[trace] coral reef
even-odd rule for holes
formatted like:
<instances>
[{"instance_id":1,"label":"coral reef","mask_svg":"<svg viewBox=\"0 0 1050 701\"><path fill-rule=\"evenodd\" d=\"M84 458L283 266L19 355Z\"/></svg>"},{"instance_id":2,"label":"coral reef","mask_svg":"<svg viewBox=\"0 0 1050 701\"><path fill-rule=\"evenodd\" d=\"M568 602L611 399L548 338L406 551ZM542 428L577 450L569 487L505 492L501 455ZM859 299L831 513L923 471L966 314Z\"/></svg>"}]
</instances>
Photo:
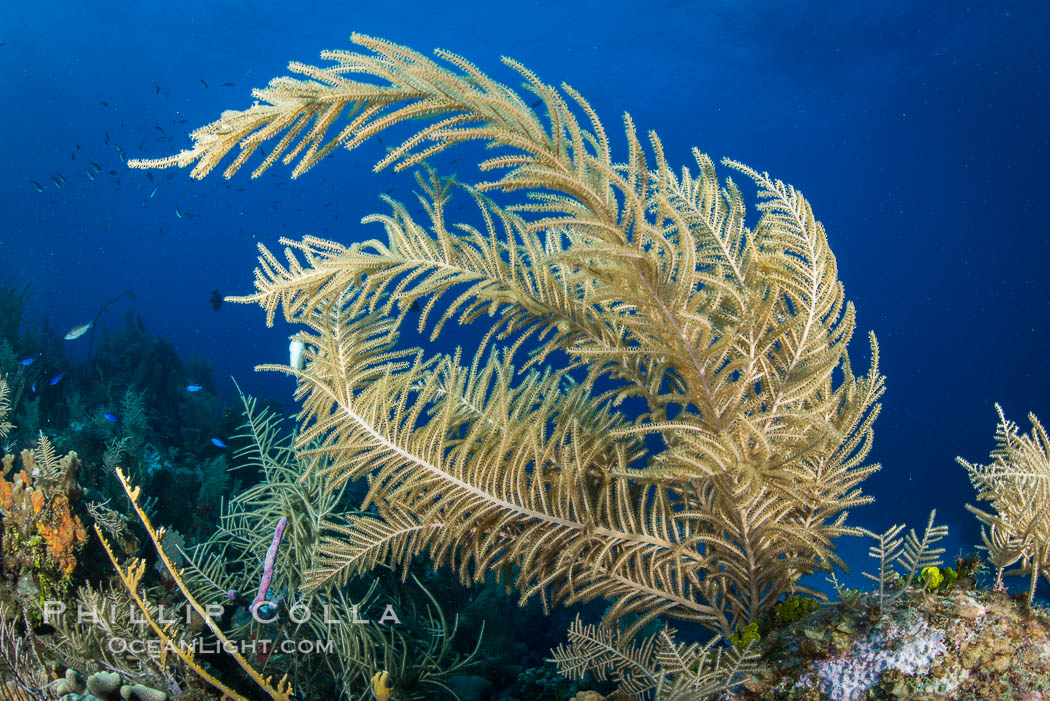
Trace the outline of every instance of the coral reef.
<instances>
[{"instance_id":1,"label":"coral reef","mask_svg":"<svg viewBox=\"0 0 1050 701\"><path fill-rule=\"evenodd\" d=\"M76 480L80 465L75 451L58 459L47 437L41 434L36 451L23 450L20 457L21 470L12 474L15 462L13 454L4 455L0 464L0 587L6 597L12 597L38 611L45 600L66 598L72 574L77 564L76 555L87 539L87 531L71 505L80 497L80 487Z\"/></svg>"},{"instance_id":2,"label":"coral reef","mask_svg":"<svg viewBox=\"0 0 1050 701\"><path fill-rule=\"evenodd\" d=\"M180 362L169 342L152 338L131 311L122 330L104 336L89 367L71 368L52 333L22 333L27 288L0 286L0 673L13 680L0 693L21 700L53 690L70 699L212 699L372 696L382 701L492 695L496 677L506 699L693 701L700 699L1040 698L1050 690L1050 617L1031 603L1040 576L1050 580L1050 441L1035 416L1028 436L1002 415L990 466L962 463L993 514L972 507L997 576L994 592L974 588L974 559L943 567L933 513L922 534L895 525L879 535L847 524L848 510L870 502L859 486L879 466L866 464L883 387L874 336L866 373L855 375L847 349L856 327L825 232L799 191L728 158L721 163L757 188L759 220L748 226L744 192L697 150L694 169L673 170L655 133L643 139L625 115L626 155L616 160L604 127L587 101L569 86L554 87L510 59L523 90L498 84L458 55L438 51L439 62L387 41L355 34L360 51L325 52L328 67L290 65L297 78L279 78L255 93L256 104L195 130L190 150L132 167L190 166L202 178L236 150L227 178L273 140L254 177L281 160L299 177L338 148L353 149L393 127L410 130L375 166L417 169L419 213L388 197L389 211L363 220L384 227L386 238L346 245L313 237L282 241L283 256L261 246L253 294L237 297L297 325L290 366L261 366L295 376L302 408L294 438L286 438L276 417L246 398L242 432L211 389L207 359ZM545 667L521 652L496 584L550 613L555 604L585 604ZM871 594L835 586L839 600L822 604L801 578L840 566L835 539L864 533L876 539ZM471 141L493 150L479 165L492 179L470 185L435 171L430 157ZM486 588L469 607L467 635L446 613L444 565L462 583ZM297 619L305 609L354 620L365 605L403 614L398 626L358 628ZM86 532L77 511L80 492L117 579L83 571ZM403 348L406 322L431 338L474 324L474 349ZM92 613L90 621L42 620L41 603L54 597ZM1002 579L1029 576L1028 600L1006 597ZM325 654L297 655L296 644L328 642ZM36 383L65 375L60 389L37 394ZM482 633L493 622L503 626L482 654ZM35 451L13 453L44 426ZM166 620L168 607L189 608L186 620ZM499 666L481 656L516 654L519 659ZM480 663L491 664L488 679L469 674ZM248 486L231 488L231 464ZM113 652L143 640L157 648ZM126 494L135 515L118 511Z\"/></svg>"},{"instance_id":3,"label":"coral reef","mask_svg":"<svg viewBox=\"0 0 1050 701\"><path fill-rule=\"evenodd\" d=\"M1002 594L960 586L937 594L913 592L882 610L875 595L864 595L856 607L827 605L789 624L769 630L762 640L760 660L750 678L729 694L728 699L784 701L821 698L833 701L946 698L977 701L988 699L1040 699L1050 692L1050 612Z\"/></svg>"}]
</instances>

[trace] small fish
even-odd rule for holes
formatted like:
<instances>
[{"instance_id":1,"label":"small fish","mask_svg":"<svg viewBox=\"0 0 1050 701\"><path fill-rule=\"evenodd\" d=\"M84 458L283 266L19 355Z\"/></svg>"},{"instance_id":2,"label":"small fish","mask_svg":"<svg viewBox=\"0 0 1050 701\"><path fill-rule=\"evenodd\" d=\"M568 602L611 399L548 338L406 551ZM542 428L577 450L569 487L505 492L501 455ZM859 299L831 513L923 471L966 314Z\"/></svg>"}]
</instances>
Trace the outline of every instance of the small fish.
<instances>
[{"instance_id":1,"label":"small fish","mask_svg":"<svg viewBox=\"0 0 1050 701\"><path fill-rule=\"evenodd\" d=\"M212 444L221 449L226 449L226 444L221 440L217 438L211 438L210 440Z\"/></svg>"},{"instance_id":2,"label":"small fish","mask_svg":"<svg viewBox=\"0 0 1050 701\"><path fill-rule=\"evenodd\" d=\"M203 387L197 384L191 384L186 387L186 391L193 393L199 392Z\"/></svg>"},{"instance_id":3,"label":"small fish","mask_svg":"<svg viewBox=\"0 0 1050 701\"><path fill-rule=\"evenodd\" d=\"M32 384L31 382L31 391L35 393L36 391L36 383L35 380Z\"/></svg>"},{"instance_id":4,"label":"small fish","mask_svg":"<svg viewBox=\"0 0 1050 701\"><path fill-rule=\"evenodd\" d=\"M75 161L75 154L72 150L70 153L71 161Z\"/></svg>"},{"instance_id":5,"label":"small fish","mask_svg":"<svg viewBox=\"0 0 1050 701\"><path fill-rule=\"evenodd\" d=\"M33 180L29 180L29 181L35 189L39 192L43 192L44 190L44 186L37 182Z\"/></svg>"},{"instance_id":6,"label":"small fish","mask_svg":"<svg viewBox=\"0 0 1050 701\"><path fill-rule=\"evenodd\" d=\"M160 90L160 87L158 83L155 87L155 94L159 94Z\"/></svg>"},{"instance_id":7,"label":"small fish","mask_svg":"<svg viewBox=\"0 0 1050 701\"><path fill-rule=\"evenodd\" d=\"M213 290L213 291L209 301L214 311L218 311L222 305L223 299L218 289Z\"/></svg>"},{"instance_id":8,"label":"small fish","mask_svg":"<svg viewBox=\"0 0 1050 701\"><path fill-rule=\"evenodd\" d=\"M101 169L102 170L100 165L94 162L89 162L90 166L97 172L95 173L101 173Z\"/></svg>"},{"instance_id":9,"label":"small fish","mask_svg":"<svg viewBox=\"0 0 1050 701\"><path fill-rule=\"evenodd\" d=\"M93 322L89 322L73 327L64 337L65 340L74 340L84 335L92 326Z\"/></svg>"},{"instance_id":10,"label":"small fish","mask_svg":"<svg viewBox=\"0 0 1050 701\"><path fill-rule=\"evenodd\" d=\"M155 125L155 127L159 132L164 133L164 132L163 128L158 125Z\"/></svg>"},{"instance_id":11,"label":"small fish","mask_svg":"<svg viewBox=\"0 0 1050 701\"><path fill-rule=\"evenodd\" d=\"M51 179L52 181L58 189L62 189L62 183L58 179L58 178L53 176Z\"/></svg>"},{"instance_id":12,"label":"small fish","mask_svg":"<svg viewBox=\"0 0 1050 701\"><path fill-rule=\"evenodd\" d=\"M114 423L118 420L116 416L111 413L106 413L104 414L104 418L109 421Z\"/></svg>"},{"instance_id":13,"label":"small fish","mask_svg":"<svg viewBox=\"0 0 1050 701\"><path fill-rule=\"evenodd\" d=\"M88 178L93 181L96 179L90 170L85 170L85 173Z\"/></svg>"},{"instance_id":14,"label":"small fish","mask_svg":"<svg viewBox=\"0 0 1050 701\"><path fill-rule=\"evenodd\" d=\"M175 211L177 218L183 218L183 214L180 210L178 206L175 206Z\"/></svg>"},{"instance_id":15,"label":"small fish","mask_svg":"<svg viewBox=\"0 0 1050 701\"><path fill-rule=\"evenodd\" d=\"M156 186L152 191L149 196L149 198L153 198L156 193L158 188Z\"/></svg>"},{"instance_id":16,"label":"small fish","mask_svg":"<svg viewBox=\"0 0 1050 701\"><path fill-rule=\"evenodd\" d=\"M536 107L538 106L543 102L542 99L538 99L531 103L531 107Z\"/></svg>"},{"instance_id":17,"label":"small fish","mask_svg":"<svg viewBox=\"0 0 1050 701\"><path fill-rule=\"evenodd\" d=\"M0 48L7 45L8 42L6 41L2 41L4 42L0 42Z\"/></svg>"},{"instance_id":18,"label":"small fish","mask_svg":"<svg viewBox=\"0 0 1050 701\"><path fill-rule=\"evenodd\" d=\"M52 386L57 384L63 377L64 373L60 372L55 376L50 379L49 384ZM35 390L35 382L34 384L34 392Z\"/></svg>"},{"instance_id":19,"label":"small fish","mask_svg":"<svg viewBox=\"0 0 1050 701\"><path fill-rule=\"evenodd\" d=\"M117 174L115 170L109 170L108 173L113 176L117 176L115 175Z\"/></svg>"},{"instance_id":20,"label":"small fish","mask_svg":"<svg viewBox=\"0 0 1050 701\"><path fill-rule=\"evenodd\" d=\"M109 106L109 104L108 103L104 101L100 101L100 104L104 107L108 108Z\"/></svg>"},{"instance_id":21,"label":"small fish","mask_svg":"<svg viewBox=\"0 0 1050 701\"><path fill-rule=\"evenodd\" d=\"M105 145L109 145L110 141L110 136L107 129L106 129L105 134Z\"/></svg>"},{"instance_id":22,"label":"small fish","mask_svg":"<svg viewBox=\"0 0 1050 701\"><path fill-rule=\"evenodd\" d=\"M222 84L221 87L233 87L235 83L231 82L226 82Z\"/></svg>"},{"instance_id":23,"label":"small fish","mask_svg":"<svg viewBox=\"0 0 1050 701\"><path fill-rule=\"evenodd\" d=\"M201 78L199 82L204 86L202 87L208 88L208 84L202 79Z\"/></svg>"},{"instance_id":24,"label":"small fish","mask_svg":"<svg viewBox=\"0 0 1050 701\"><path fill-rule=\"evenodd\" d=\"M21 361L21 365L26 366L28 366L35 362L35 358L29 357L31 358L26 358Z\"/></svg>"},{"instance_id":25,"label":"small fish","mask_svg":"<svg viewBox=\"0 0 1050 701\"><path fill-rule=\"evenodd\" d=\"M67 182L66 179L61 172L56 171L56 174L60 181L64 184Z\"/></svg>"}]
</instances>

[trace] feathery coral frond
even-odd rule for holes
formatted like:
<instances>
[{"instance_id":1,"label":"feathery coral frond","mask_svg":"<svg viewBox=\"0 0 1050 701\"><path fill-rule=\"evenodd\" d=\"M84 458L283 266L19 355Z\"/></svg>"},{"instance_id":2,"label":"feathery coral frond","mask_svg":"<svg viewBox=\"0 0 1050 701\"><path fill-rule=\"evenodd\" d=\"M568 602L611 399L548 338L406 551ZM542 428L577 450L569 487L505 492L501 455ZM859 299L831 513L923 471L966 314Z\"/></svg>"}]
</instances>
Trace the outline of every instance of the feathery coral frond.
<instances>
[{"instance_id":1,"label":"feathery coral frond","mask_svg":"<svg viewBox=\"0 0 1050 701\"><path fill-rule=\"evenodd\" d=\"M731 180L720 183L713 161L694 150L697 171L673 172L655 133L644 142L625 115L626 159L615 163L605 129L589 104L567 84L557 89L508 59L546 115L541 118L518 91L495 82L461 57L438 51L438 62L390 42L354 34L362 52L324 52L329 67L289 66L305 79L278 78L254 96L264 102L196 130L192 149L167 159L134 162L137 167L188 166L201 178L239 148L225 175L233 174L264 142L280 139L252 175L282 158L297 177L340 146L351 149L397 124L413 130L375 166L418 167L422 219L388 197L389 212L364 219L383 226L386 238L347 245L312 237L281 241L283 256L261 246L254 293L233 301L258 303L271 324L279 310L307 347L305 368L262 366L295 375L302 407L296 449L309 474L321 474L335 490L352 480L368 480L364 514L326 521L327 533L305 587L323 588L382 562L403 570L416 554L455 569L466 584L498 571L528 599L536 597L545 605L605 598L612 602L603 625L633 615L619 642L626 644L656 615L692 622L726 634L756 618L805 575L843 564L834 554L833 539L863 531L844 525L848 509L870 502L858 485L879 466L865 466L883 385L874 336L868 374L854 375L846 350L856 326L824 231L800 191L735 161L722 162L758 185L760 220L747 227L743 194ZM484 336L470 358L398 348L398 333L412 304L420 304L418 328L435 338L451 325L484 325ZM426 162L432 155L470 141L495 150L480 166L492 179L471 185L440 177ZM449 221L449 200L464 195L474 204L474 223ZM664 660L689 658L684 649L658 641ZM702 683L681 668L668 690Z\"/></svg>"},{"instance_id":2,"label":"feathery coral frond","mask_svg":"<svg viewBox=\"0 0 1050 701\"><path fill-rule=\"evenodd\" d=\"M1019 434L1017 424L1006 419L1002 408L996 404L999 421L996 433L996 447L991 453L992 462L987 465L974 465L957 456L957 462L967 469L978 499L992 502L995 515L969 505L965 507L981 521L984 546L997 570L997 586L1001 586L1005 568L1021 560L1021 567L1005 574L1026 574L1030 576L1029 603L1032 599L1040 573L1050 581L1050 442L1045 429L1034 414L1029 414L1032 429L1029 435Z\"/></svg>"}]
</instances>

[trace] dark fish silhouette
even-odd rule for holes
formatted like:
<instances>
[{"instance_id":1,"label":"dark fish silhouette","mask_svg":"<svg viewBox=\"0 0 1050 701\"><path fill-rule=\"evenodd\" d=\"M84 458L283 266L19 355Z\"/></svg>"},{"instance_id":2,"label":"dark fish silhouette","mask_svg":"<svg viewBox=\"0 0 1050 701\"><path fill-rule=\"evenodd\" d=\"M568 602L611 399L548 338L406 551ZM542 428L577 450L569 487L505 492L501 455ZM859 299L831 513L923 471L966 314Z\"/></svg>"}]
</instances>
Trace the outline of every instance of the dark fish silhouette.
<instances>
[{"instance_id":1,"label":"dark fish silhouette","mask_svg":"<svg viewBox=\"0 0 1050 701\"><path fill-rule=\"evenodd\" d=\"M220 293L217 289L213 291L209 301L213 310L218 311L222 304L223 300Z\"/></svg>"},{"instance_id":2,"label":"dark fish silhouette","mask_svg":"<svg viewBox=\"0 0 1050 701\"><path fill-rule=\"evenodd\" d=\"M222 84L222 87L233 87L235 83L231 82L227 82Z\"/></svg>"},{"instance_id":3,"label":"dark fish silhouette","mask_svg":"<svg viewBox=\"0 0 1050 701\"><path fill-rule=\"evenodd\" d=\"M200 79L200 83L206 88L208 88L208 84L202 79Z\"/></svg>"},{"instance_id":4,"label":"dark fish silhouette","mask_svg":"<svg viewBox=\"0 0 1050 701\"><path fill-rule=\"evenodd\" d=\"M108 103L104 101L100 101L100 104L108 109L109 105Z\"/></svg>"},{"instance_id":5,"label":"dark fish silhouette","mask_svg":"<svg viewBox=\"0 0 1050 701\"><path fill-rule=\"evenodd\" d=\"M159 94L160 88L158 83L155 87L155 94Z\"/></svg>"},{"instance_id":6,"label":"dark fish silhouette","mask_svg":"<svg viewBox=\"0 0 1050 701\"><path fill-rule=\"evenodd\" d=\"M43 186L39 183L33 180L29 180L29 181L35 189L39 192L43 192L44 190L44 186Z\"/></svg>"}]
</instances>

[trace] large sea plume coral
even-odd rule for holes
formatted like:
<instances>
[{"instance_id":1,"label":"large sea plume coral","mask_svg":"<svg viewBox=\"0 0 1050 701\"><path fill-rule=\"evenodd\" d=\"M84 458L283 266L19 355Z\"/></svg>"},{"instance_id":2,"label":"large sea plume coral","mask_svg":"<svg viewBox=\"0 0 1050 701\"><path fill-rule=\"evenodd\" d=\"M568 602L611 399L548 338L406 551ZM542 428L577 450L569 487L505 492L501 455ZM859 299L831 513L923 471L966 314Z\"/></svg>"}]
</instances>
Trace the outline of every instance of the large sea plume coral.
<instances>
[{"instance_id":1,"label":"large sea plume coral","mask_svg":"<svg viewBox=\"0 0 1050 701\"><path fill-rule=\"evenodd\" d=\"M224 172L231 177L264 144L273 143L252 176L283 159L298 177L338 147L351 149L396 124L413 130L375 166L415 167L425 214L418 219L389 197L390 212L364 219L384 226L387 238L348 245L312 237L283 241L283 258L261 246L255 293L240 298L303 327L306 368L263 366L296 374L303 404L298 449L337 488L348 480L368 477L370 513L333 526L309 585L319 587L382 562L401 568L421 552L456 569L468 584L498 570L528 598L550 603L611 598L606 623L634 613L624 640L660 614L728 633L755 619L784 593L802 591L801 576L839 564L831 541L861 531L845 524L847 509L870 502L857 486L879 466L864 465L883 388L874 336L868 373L854 375L846 350L856 324L823 229L799 191L740 163L722 162L757 185L761 217L754 227L746 225L744 196L732 180L720 181L713 161L694 150L695 170L673 171L655 133L644 146L629 116L625 116L626 160L614 163L607 134L588 102L567 84L557 90L509 58L536 104L451 53L438 52L441 63L389 42L355 34L361 52L324 52L327 68L290 64L305 79L279 78L254 93L258 103L193 131L194 147L170 158L130 162L135 167L189 166L202 178L233 150L240 151ZM418 303L418 325L436 336L449 323L481 325L485 335L470 359L397 347L399 327ZM477 141L497 152L478 165L494 178L471 186L437 175L426 159L457 144ZM475 207L474 223L450 221L450 199L465 196Z\"/></svg>"}]
</instances>

